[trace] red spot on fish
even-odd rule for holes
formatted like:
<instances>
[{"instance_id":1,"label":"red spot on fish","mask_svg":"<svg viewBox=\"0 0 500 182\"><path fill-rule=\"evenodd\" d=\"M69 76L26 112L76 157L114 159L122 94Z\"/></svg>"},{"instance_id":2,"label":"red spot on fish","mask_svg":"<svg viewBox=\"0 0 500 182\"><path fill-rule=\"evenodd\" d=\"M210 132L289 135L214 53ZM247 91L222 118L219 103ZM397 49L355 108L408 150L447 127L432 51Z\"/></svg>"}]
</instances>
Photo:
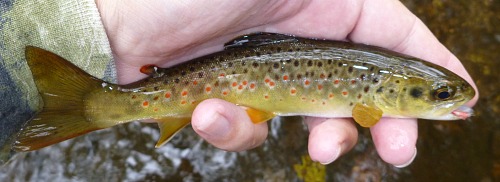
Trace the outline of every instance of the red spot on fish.
<instances>
[{"instance_id":1,"label":"red spot on fish","mask_svg":"<svg viewBox=\"0 0 500 182\"><path fill-rule=\"evenodd\" d=\"M181 96L185 97L186 96L188 95L188 91L185 90L181 92Z\"/></svg>"},{"instance_id":2,"label":"red spot on fish","mask_svg":"<svg viewBox=\"0 0 500 182\"><path fill-rule=\"evenodd\" d=\"M270 83L269 81L269 86L274 87L275 86L275 82L271 81Z\"/></svg>"},{"instance_id":3,"label":"red spot on fish","mask_svg":"<svg viewBox=\"0 0 500 182\"><path fill-rule=\"evenodd\" d=\"M237 82L233 82L232 85L232 87L235 87L239 84Z\"/></svg>"},{"instance_id":4,"label":"red spot on fish","mask_svg":"<svg viewBox=\"0 0 500 182\"><path fill-rule=\"evenodd\" d=\"M284 75L283 78L284 81L286 81L290 78L289 77L288 75Z\"/></svg>"},{"instance_id":5,"label":"red spot on fish","mask_svg":"<svg viewBox=\"0 0 500 182\"><path fill-rule=\"evenodd\" d=\"M138 97L136 95L131 95L133 96L130 98L134 99Z\"/></svg>"},{"instance_id":6,"label":"red spot on fish","mask_svg":"<svg viewBox=\"0 0 500 182\"><path fill-rule=\"evenodd\" d=\"M334 80L334 84L339 84L340 80L336 79L338 80Z\"/></svg>"},{"instance_id":7,"label":"red spot on fish","mask_svg":"<svg viewBox=\"0 0 500 182\"><path fill-rule=\"evenodd\" d=\"M250 89L253 89L251 90L255 89L256 85L255 83L251 83L250 85Z\"/></svg>"},{"instance_id":8,"label":"red spot on fish","mask_svg":"<svg viewBox=\"0 0 500 182\"><path fill-rule=\"evenodd\" d=\"M153 100L158 100L160 98L157 96L153 98L155 99Z\"/></svg>"},{"instance_id":9,"label":"red spot on fish","mask_svg":"<svg viewBox=\"0 0 500 182\"><path fill-rule=\"evenodd\" d=\"M157 66L152 64L147 64L149 65L145 65L140 68L140 72L147 75L151 75L155 73L157 68L158 68Z\"/></svg>"},{"instance_id":10,"label":"red spot on fish","mask_svg":"<svg viewBox=\"0 0 500 182\"><path fill-rule=\"evenodd\" d=\"M194 104L197 102L193 101L191 103L192 105L196 105Z\"/></svg>"},{"instance_id":11,"label":"red spot on fish","mask_svg":"<svg viewBox=\"0 0 500 182\"><path fill-rule=\"evenodd\" d=\"M344 96L348 95L348 92L347 91L343 91L342 93Z\"/></svg>"},{"instance_id":12,"label":"red spot on fish","mask_svg":"<svg viewBox=\"0 0 500 182\"><path fill-rule=\"evenodd\" d=\"M331 93L327 96L331 99L335 96L333 95L335 94Z\"/></svg>"},{"instance_id":13,"label":"red spot on fish","mask_svg":"<svg viewBox=\"0 0 500 182\"><path fill-rule=\"evenodd\" d=\"M351 84L356 84L356 80L351 80Z\"/></svg>"},{"instance_id":14,"label":"red spot on fish","mask_svg":"<svg viewBox=\"0 0 500 182\"><path fill-rule=\"evenodd\" d=\"M290 93L292 95L296 95L297 91L295 88L291 88Z\"/></svg>"},{"instance_id":15,"label":"red spot on fish","mask_svg":"<svg viewBox=\"0 0 500 182\"><path fill-rule=\"evenodd\" d=\"M225 96L229 94L229 91L227 90L225 90L221 93Z\"/></svg>"},{"instance_id":16,"label":"red spot on fish","mask_svg":"<svg viewBox=\"0 0 500 182\"><path fill-rule=\"evenodd\" d=\"M269 83L270 81L269 77L268 79L267 77L264 81L266 82L264 83Z\"/></svg>"},{"instance_id":17,"label":"red spot on fish","mask_svg":"<svg viewBox=\"0 0 500 182\"><path fill-rule=\"evenodd\" d=\"M205 92L210 93L212 89L210 86L208 86L205 88Z\"/></svg>"},{"instance_id":18,"label":"red spot on fish","mask_svg":"<svg viewBox=\"0 0 500 182\"><path fill-rule=\"evenodd\" d=\"M220 79L221 77L225 77L225 73L220 73L219 75Z\"/></svg>"},{"instance_id":19,"label":"red spot on fish","mask_svg":"<svg viewBox=\"0 0 500 182\"><path fill-rule=\"evenodd\" d=\"M197 85L198 84L197 80L194 80L193 83L193 85Z\"/></svg>"},{"instance_id":20,"label":"red spot on fish","mask_svg":"<svg viewBox=\"0 0 500 182\"><path fill-rule=\"evenodd\" d=\"M183 105L187 103L187 101L183 100L181 102L182 106Z\"/></svg>"},{"instance_id":21,"label":"red spot on fish","mask_svg":"<svg viewBox=\"0 0 500 182\"><path fill-rule=\"evenodd\" d=\"M165 93L165 98L169 99L170 97L171 99L171 94L172 93L169 92Z\"/></svg>"},{"instance_id":22,"label":"red spot on fish","mask_svg":"<svg viewBox=\"0 0 500 182\"><path fill-rule=\"evenodd\" d=\"M264 97L266 100L269 99L269 95L265 94L267 95L264 95Z\"/></svg>"},{"instance_id":23,"label":"red spot on fish","mask_svg":"<svg viewBox=\"0 0 500 182\"><path fill-rule=\"evenodd\" d=\"M149 106L149 102L147 101L145 101L141 104L145 107Z\"/></svg>"},{"instance_id":24,"label":"red spot on fish","mask_svg":"<svg viewBox=\"0 0 500 182\"><path fill-rule=\"evenodd\" d=\"M245 86L248 84L248 81L245 80L241 83Z\"/></svg>"},{"instance_id":25,"label":"red spot on fish","mask_svg":"<svg viewBox=\"0 0 500 182\"><path fill-rule=\"evenodd\" d=\"M157 112L158 110L158 108L154 108L154 111Z\"/></svg>"},{"instance_id":26,"label":"red spot on fish","mask_svg":"<svg viewBox=\"0 0 500 182\"><path fill-rule=\"evenodd\" d=\"M323 85L319 84L320 85L317 85L318 90L322 90L323 89Z\"/></svg>"},{"instance_id":27,"label":"red spot on fish","mask_svg":"<svg viewBox=\"0 0 500 182\"><path fill-rule=\"evenodd\" d=\"M304 83L306 86L310 85L311 82L310 81L306 79L304 82Z\"/></svg>"},{"instance_id":28,"label":"red spot on fish","mask_svg":"<svg viewBox=\"0 0 500 182\"><path fill-rule=\"evenodd\" d=\"M243 85L239 85L238 89L241 90L243 89Z\"/></svg>"}]
</instances>

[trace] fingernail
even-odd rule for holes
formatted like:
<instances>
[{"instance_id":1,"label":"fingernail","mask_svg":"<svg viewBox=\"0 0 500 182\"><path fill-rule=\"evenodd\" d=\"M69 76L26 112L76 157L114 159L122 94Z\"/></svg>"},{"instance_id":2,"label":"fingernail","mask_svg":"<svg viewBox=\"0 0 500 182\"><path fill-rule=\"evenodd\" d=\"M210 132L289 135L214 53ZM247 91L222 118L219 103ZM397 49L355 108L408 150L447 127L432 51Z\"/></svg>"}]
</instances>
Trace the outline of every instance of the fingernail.
<instances>
[{"instance_id":1,"label":"fingernail","mask_svg":"<svg viewBox=\"0 0 500 182\"><path fill-rule=\"evenodd\" d=\"M417 155L417 148L415 148L415 150L414 154L410 160L408 162L401 165L394 165L394 167L399 168L403 168L409 166L413 161L416 157Z\"/></svg>"},{"instance_id":2,"label":"fingernail","mask_svg":"<svg viewBox=\"0 0 500 182\"><path fill-rule=\"evenodd\" d=\"M337 148L337 150L334 154L333 152L334 156L333 154L332 157L328 160L325 161L327 162L319 162L323 165L326 165L331 163L333 162L340 156L342 149L341 145L340 144Z\"/></svg>"},{"instance_id":3,"label":"fingernail","mask_svg":"<svg viewBox=\"0 0 500 182\"><path fill-rule=\"evenodd\" d=\"M200 123L197 127L197 129L207 137L214 137L219 138L226 137L228 134L230 130L230 123L227 118L222 115L218 113L214 113L212 117L207 117L204 122Z\"/></svg>"}]
</instances>

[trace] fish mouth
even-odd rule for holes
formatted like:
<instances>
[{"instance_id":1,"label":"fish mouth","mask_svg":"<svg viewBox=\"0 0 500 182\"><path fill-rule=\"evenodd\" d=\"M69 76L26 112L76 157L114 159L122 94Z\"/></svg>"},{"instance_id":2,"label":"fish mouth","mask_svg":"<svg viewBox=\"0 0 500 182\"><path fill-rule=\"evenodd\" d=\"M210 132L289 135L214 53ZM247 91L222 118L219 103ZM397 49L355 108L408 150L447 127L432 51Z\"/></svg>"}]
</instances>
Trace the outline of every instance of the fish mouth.
<instances>
[{"instance_id":1,"label":"fish mouth","mask_svg":"<svg viewBox=\"0 0 500 182\"><path fill-rule=\"evenodd\" d=\"M455 110L451 112L452 115L460 119L465 120L470 117L473 116L473 109L471 107L465 106L461 106Z\"/></svg>"}]
</instances>

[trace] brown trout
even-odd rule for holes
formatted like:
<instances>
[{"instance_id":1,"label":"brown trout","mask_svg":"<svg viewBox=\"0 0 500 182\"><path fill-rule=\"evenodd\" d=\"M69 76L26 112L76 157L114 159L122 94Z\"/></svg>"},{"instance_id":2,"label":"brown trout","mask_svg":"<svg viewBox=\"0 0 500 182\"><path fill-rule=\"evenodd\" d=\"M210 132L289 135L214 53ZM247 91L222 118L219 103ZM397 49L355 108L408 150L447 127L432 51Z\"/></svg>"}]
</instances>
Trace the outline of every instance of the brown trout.
<instances>
[{"instance_id":1,"label":"brown trout","mask_svg":"<svg viewBox=\"0 0 500 182\"><path fill-rule=\"evenodd\" d=\"M72 138L93 131L136 120L155 119L159 124L161 135L156 147L165 143L178 131L189 124L193 110L201 101L211 98L219 98L244 107L254 123L264 122L275 116L301 115L323 117L351 117L362 126L369 127L375 124L381 117L418 118L441 120L454 120L470 116L472 110L462 105L474 97L475 91L466 81L447 69L419 59L376 47L345 42L311 39L272 33L256 33L239 37L227 43L223 51L204 56L170 68L144 67L143 72L151 75L147 78L127 85L119 85L108 83L91 76L59 56L39 48L33 47L26 47L26 58L43 102L43 108L21 131L13 149L20 151L34 150Z\"/></svg>"}]
</instances>

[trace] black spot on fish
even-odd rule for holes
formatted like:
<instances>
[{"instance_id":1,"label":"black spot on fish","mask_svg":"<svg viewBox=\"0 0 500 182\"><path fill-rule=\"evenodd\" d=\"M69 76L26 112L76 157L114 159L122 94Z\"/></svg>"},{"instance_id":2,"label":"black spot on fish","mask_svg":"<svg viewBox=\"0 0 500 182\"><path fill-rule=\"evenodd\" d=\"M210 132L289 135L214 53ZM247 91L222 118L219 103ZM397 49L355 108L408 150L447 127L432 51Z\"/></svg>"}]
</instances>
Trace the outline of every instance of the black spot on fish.
<instances>
[{"instance_id":1,"label":"black spot on fish","mask_svg":"<svg viewBox=\"0 0 500 182\"><path fill-rule=\"evenodd\" d=\"M253 62L252 65L254 68L258 68L259 64L257 62Z\"/></svg>"},{"instance_id":2,"label":"black spot on fish","mask_svg":"<svg viewBox=\"0 0 500 182\"><path fill-rule=\"evenodd\" d=\"M189 84L189 81L185 81L184 84L187 85Z\"/></svg>"},{"instance_id":3,"label":"black spot on fish","mask_svg":"<svg viewBox=\"0 0 500 182\"><path fill-rule=\"evenodd\" d=\"M333 62L332 58L331 60L330 58L327 62L327 64L331 65Z\"/></svg>"},{"instance_id":4,"label":"black spot on fish","mask_svg":"<svg viewBox=\"0 0 500 182\"><path fill-rule=\"evenodd\" d=\"M191 67L188 69L192 72L196 71L195 70L195 67Z\"/></svg>"},{"instance_id":5,"label":"black spot on fish","mask_svg":"<svg viewBox=\"0 0 500 182\"><path fill-rule=\"evenodd\" d=\"M291 59L287 59L286 62L287 63L291 63L292 60Z\"/></svg>"},{"instance_id":6,"label":"black spot on fish","mask_svg":"<svg viewBox=\"0 0 500 182\"><path fill-rule=\"evenodd\" d=\"M379 87L376 91L378 93L382 93L384 89L384 87L383 86Z\"/></svg>"},{"instance_id":7,"label":"black spot on fish","mask_svg":"<svg viewBox=\"0 0 500 182\"><path fill-rule=\"evenodd\" d=\"M181 75L184 76L186 75L186 71L181 71Z\"/></svg>"},{"instance_id":8,"label":"black spot on fish","mask_svg":"<svg viewBox=\"0 0 500 182\"><path fill-rule=\"evenodd\" d=\"M215 87L218 87L219 85L219 81L216 81L214 84Z\"/></svg>"},{"instance_id":9,"label":"black spot on fish","mask_svg":"<svg viewBox=\"0 0 500 182\"><path fill-rule=\"evenodd\" d=\"M352 101L349 105L349 106L353 106L353 105Z\"/></svg>"},{"instance_id":10,"label":"black spot on fish","mask_svg":"<svg viewBox=\"0 0 500 182\"><path fill-rule=\"evenodd\" d=\"M256 56L259 57L261 56L261 53L259 52L255 52Z\"/></svg>"},{"instance_id":11,"label":"black spot on fish","mask_svg":"<svg viewBox=\"0 0 500 182\"><path fill-rule=\"evenodd\" d=\"M310 67L314 64L313 63L310 59L307 63L307 66Z\"/></svg>"},{"instance_id":12,"label":"black spot on fish","mask_svg":"<svg viewBox=\"0 0 500 182\"><path fill-rule=\"evenodd\" d=\"M401 82L398 80L396 80L395 83L398 84Z\"/></svg>"},{"instance_id":13,"label":"black spot on fish","mask_svg":"<svg viewBox=\"0 0 500 182\"><path fill-rule=\"evenodd\" d=\"M296 51L301 51L301 50L300 46L299 48L296 48Z\"/></svg>"},{"instance_id":14,"label":"black spot on fish","mask_svg":"<svg viewBox=\"0 0 500 182\"><path fill-rule=\"evenodd\" d=\"M297 79L301 79L302 77L302 75L301 74L297 74Z\"/></svg>"},{"instance_id":15,"label":"black spot on fish","mask_svg":"<svg viewBox=\"0 0 500 182\"><path fill-rule=\"evenodd\" d=\"M373 66L371 66L370 69L371 72L373 72L375 67Z\"/></svg>"},{"instance_id":16,"label":"black spot on fish","mask_svg":"<svg viewBox=\"0 0 500 182\"><path fill-rule=\"evenodd\" d=\"M306 78L307 77L309 77L309 72L307 70L305 73Z\"/></svg>"},{"instance_id":17,"label":"black spot on fish","mask_svg":"<svg viewBox=\"0 0 500 182\"><path fill-rule=\"evenodd\" d=\"M338 70L336 68L333 73L336 74L338 74Z\"/></svg>"},{"instance_id":18,"label":"black spot on fish","mask_svg":"<svg viewBox=\"0 0 500 182\"><path fill-rule=\"evenodd\" d=\"M154 91L158 91L159 89L158 85L157 87L156 85L154 88Z\"/></svg>"},{"instance_id":19,"label":"black spot on fish","mask_svg":"<svg viewBox=\"0 0 500 182\"><path fill-rule=\"evenodd\" d=\"M300 65L299 61L297 60L294 61L294 66L297 67Z\"/></svg>"},{"instance_id":20,"label":"black spot on fish","mask_svg":"<svg viewBox=\"0 0 500 182\"><path fill-rule=\"evenodd\" d=\"M340 61L338 64L339 67L342 67L343 65L342 61L341 63Z\"/></svg>"},{"instance_id":21,"label":"black spot on fish","mask_svg":"<svg viewBox=\"0 0 500 182\"><path fill-rule=\"evenodd\" d=\"M367 93L369 90L369 86L365 86L364 88L364 92Z\"/></svg>"},{"instance_id":22,"label":"black spot on fish","mask_svg":"<svg viewBox=\"0 0 500 182\"><path fill-rule=\"evenodd\" d=\"M394 93L394 91L395 90L391 89L390 88L389 93L393 94L391 93Z\"/></svg>"},{"instance_id":23,"label":"black spot on fish","mask_svg":"<svg viewBox=\"0 0 500 182\"><path fill-rule=\"evenodd\" d=\"M310 73L311 77L314 77L315 73L316 72L312 72Z\"/></svg>"},{"instance_id":24,"label":"black spot on fish","mask_svg":"<svg viewBox=\"0 0 500 182\"><path fill-rule=\"evenodd\" d=\"M281 52L282 50L282 48L281 47L277 47L276 50L277 52Z\"/></svg>"},{"instance_id":25,"label":"black spot on fish","mask_svg":"<svg viewBox=\"0 0 500 182\"><path fill-rule=\"evenodd\" d=\"M378 83L379 81L380 80L376 77L373 79L373 83Z\"/></svg>"},{"instance_id":26,"label":"black spot on fish","mask_svg":"<svg viewBox=\"0 0 500 182\"><path fill-rule=\"evenodd\" d=\"M227 67L232 67L233 65L232 61L231 63L230 61L227 65Z\"/></svg>"},{"instance_id":27,"label":"black spot on fish","mask_svg":"<svg viewBox=\"0 0 500 182\"><path fill-rule=\"evenodd\" d=\"M293 49L288 49L288 52L293 52Z\"/></svg>"},{"instance_id":28,"label":"black spot on fish","mask_svg":"<svg viewBox=\"0 0 500 182\"><path fill-rule=\"evenodd\" d=\"M246 61L242 61L241 63L243 67L244 66L246 65Z\"/></svg>"},{"instance_id":29,"label":"black spot on fish","mask_svg":"<svg viewBox=\"0 0 500 182\"><path fill-rule=\"evenodd\" d=\"M278 69L280 67L279 63L274 63L273 66L274 69Z\"/></svg>"},{"instance_id":30,"label":"black spot on fish","mask_svg":"<svg viewBox=\"0 0 500 182\"><path fill-rule=\"evenodd\" d=\"M362 80L365 80L366 77L365 74L361 74L359 78Z\"/></svg>"},{"instance_id":31,"label":"black spot on fish","mask_svg":"<svg viewBox=\"0 0 500 182\"><path fill-rule=\"evenodd\" d=\"M199 72L198 75L199 78L203 78L204 77L204 73L203 72Z\"/></svg>"},{"instance_id":32,"label":"black spot on fish","mask_svg":"<svg viewBox=\"0 0 500 182\"><path fill-rule=\"evenodd\" d=\"M353 72L353 66L349 66L348 68L348 72L351 73Z\"/></svg>"},{"instance_id":33,"label":"black spot on fish","mask_svg":"<svg viewBox=\"0 0 500 182\"><path fill-rule=\"evenodd\" d=\"M332 73L329 73L327 77L330 78L332 78L333 74L332 76Z\"/></svg>"},{"instance_id":34,"label":"black spot on fish","mask_svg":"<svg viewBox=\"0 0 500 182\"><path fill-rule=\"evenodd\" d=\"M236 71L232 71L232 75L235 75L236 73Z\"/></svg>"},{"instance_id":35,"label":"black spot on fish","mask_svg":"<svg viewBox=\"0 0 500 182\"><path fill-rule=\"evenodd\" d=\"M418 87L415 87L410 90L410 95L415 98L418 98L422 96L423 95L423 91L422 88Z\"/></svg>"},{"instance_id":36,"label":"black spot on fish","mask_svg":"<svg viewBox=\"0 0 500 182\"><path fill-rule=\"evenodd\" d=\"M243 73L248 73L248 69L245 68L243 71Z\"/></svg>"},{"instance_id":37,"label":"black spot on fish","mask_svg":"<svg viewBox=\"0 0 500 182\"><path fill-rule=\"evenodd\" d=\"M180 81L181 80L177 78L173 81L176 83L179 83Z\"/></svg>"},{"instance_id":38,"label":"black spot on fish","mask_svg":"<svg viewBox=\"0 0 500 182\"><path fill-rule=\"evenodd\" d=\"M318 62L317 65L318 67L322 67L323 65L323 63L322 62Z\"/></svg>"},{"instance_id":39,"label":"black spot on fish","mask_svg":"<svg viewBox=\"0 0 500 182\"><path fill-rule=\"evenodd\" d=\"M275 80L279 80L280 78L280 76L276 74L275 73L274 78Z\"/></svg>"}]
</instances>

